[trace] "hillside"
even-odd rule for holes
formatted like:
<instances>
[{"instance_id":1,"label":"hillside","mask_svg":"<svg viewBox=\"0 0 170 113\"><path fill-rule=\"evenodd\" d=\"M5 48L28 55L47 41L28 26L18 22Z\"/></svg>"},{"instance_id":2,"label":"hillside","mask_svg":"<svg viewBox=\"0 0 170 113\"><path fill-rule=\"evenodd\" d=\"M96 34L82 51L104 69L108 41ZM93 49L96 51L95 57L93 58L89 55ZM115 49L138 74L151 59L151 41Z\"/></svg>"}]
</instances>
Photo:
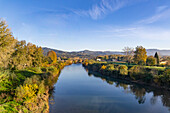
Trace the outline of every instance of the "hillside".
<instances>
[{"instance_id":1,"label":"hillside","mask_svg":"<svg viewBox=\"0 0 170 113\"><path fill-rule=\"evenodd\" d=\"M71 52L63 51L55 49L47 48L48 47L43 47L44 52L45 56L48 52L48 51L52 50L56 52L57 56L61 56L64 57L62 56L70 57L74 57L78 56L83 58L84 57L94 57L100 55L108 55L115 54L119 54L123 55L124 53L120 51L92 51L88 50L80 51L75 51ZM148 56L156 54L154 53L157 52L161 55L159 56L170 56L170 50L166 50L152 49L147 49L146 52L147 50L147 54Z\"/></svg>"}]
</instances>

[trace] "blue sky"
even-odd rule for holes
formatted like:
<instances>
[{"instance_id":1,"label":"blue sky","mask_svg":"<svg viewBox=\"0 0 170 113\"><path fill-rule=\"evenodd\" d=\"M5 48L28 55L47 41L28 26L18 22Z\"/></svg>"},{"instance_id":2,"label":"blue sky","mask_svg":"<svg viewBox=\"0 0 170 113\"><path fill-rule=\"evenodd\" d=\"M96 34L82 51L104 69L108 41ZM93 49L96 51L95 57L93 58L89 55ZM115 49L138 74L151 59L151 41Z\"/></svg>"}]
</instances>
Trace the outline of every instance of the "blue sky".
<instances>
[{"instance_id":1,"label":"blue sky","mask_svg":"<svg viewBox=\"0 0 170 113\"><path fill-rule=\"evenodd\" d=\"M147 48L170 49L170 0L0 0L0 17L5 19L9 25L15 37L19 40L25 40L43 47L48 47L63 50L71 51L75 51L87 49L92 50L109 50L113 51L122 50L126 46L135 47L141 45Z\"/></svg>"}]
</instances>

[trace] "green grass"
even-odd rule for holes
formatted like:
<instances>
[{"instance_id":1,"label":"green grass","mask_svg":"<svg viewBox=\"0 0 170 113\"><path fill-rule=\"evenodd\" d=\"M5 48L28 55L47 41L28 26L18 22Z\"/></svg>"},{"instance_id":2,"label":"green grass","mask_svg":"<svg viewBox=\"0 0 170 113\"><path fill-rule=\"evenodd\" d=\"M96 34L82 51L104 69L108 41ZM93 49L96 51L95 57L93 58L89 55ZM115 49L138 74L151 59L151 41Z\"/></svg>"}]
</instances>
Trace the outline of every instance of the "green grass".
<instances>
[{"instance_id":1,"label":"green grass","mask_svg":"<svg viewBox=\"0 0 170 113\"><path fill-rule=\"evenodd\" d=\"M143 66L146 68L152 69L156 69L164 71L166 68L167 67L163 67L153 66Z\"/></svg>"},{"instance_id":2,"label":"green grass","mask_svg":"<svg viewBox=\"0 0 170 113\"><path fill-rule=\"evenodd\" d=\"M128 63L124 62L107 62L110 64L122 65L126 65L127 67Z\"/></svg>"}]
</instances>

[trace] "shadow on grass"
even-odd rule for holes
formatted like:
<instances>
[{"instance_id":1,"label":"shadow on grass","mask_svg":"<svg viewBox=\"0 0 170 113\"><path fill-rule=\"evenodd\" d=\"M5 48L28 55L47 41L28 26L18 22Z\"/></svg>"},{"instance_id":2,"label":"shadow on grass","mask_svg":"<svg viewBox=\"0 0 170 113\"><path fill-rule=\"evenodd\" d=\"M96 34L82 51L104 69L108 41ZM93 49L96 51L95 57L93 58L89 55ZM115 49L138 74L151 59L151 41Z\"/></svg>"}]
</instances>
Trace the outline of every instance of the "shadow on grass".
<instances>
[{"instance_id":1,"label":"shadow on grass","mask_svg":"<svg viewBox=\"0 0 170 113\"><path fill-rule=\"evenodd\" d=\"M15 73L19 79L21 81L19 82L24 82L24 80L28 77L30 77L34 75L41 75L43 73L39 73L33 72L29 70L19 70L15 71Z\"/></svg>"}]
</instances>

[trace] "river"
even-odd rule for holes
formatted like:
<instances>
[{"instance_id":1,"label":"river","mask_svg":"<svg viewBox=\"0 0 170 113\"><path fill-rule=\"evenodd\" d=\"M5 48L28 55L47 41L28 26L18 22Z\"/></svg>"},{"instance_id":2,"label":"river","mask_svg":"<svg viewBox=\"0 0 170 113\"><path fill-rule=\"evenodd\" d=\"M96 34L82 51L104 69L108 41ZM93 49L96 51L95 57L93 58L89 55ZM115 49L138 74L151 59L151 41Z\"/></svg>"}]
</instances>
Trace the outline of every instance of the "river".
<instances>
[{"instance_id":1,"label":"river","mask_svg":"<svg viewBox=\"0 0 170 113\"><path fill-rule=\"evenodd\" d=\"M81 64L74 64L70 66L66 66L62 71L56 84L55 84L49 100L50 108L50 113L170 113L170 92L168 91L151 88L147 86L143 86L135 84L132 84L124 81L116 80L104 76L100 76L87 73L89 72L83 68Z\"/></svg>"}]
</instances>

